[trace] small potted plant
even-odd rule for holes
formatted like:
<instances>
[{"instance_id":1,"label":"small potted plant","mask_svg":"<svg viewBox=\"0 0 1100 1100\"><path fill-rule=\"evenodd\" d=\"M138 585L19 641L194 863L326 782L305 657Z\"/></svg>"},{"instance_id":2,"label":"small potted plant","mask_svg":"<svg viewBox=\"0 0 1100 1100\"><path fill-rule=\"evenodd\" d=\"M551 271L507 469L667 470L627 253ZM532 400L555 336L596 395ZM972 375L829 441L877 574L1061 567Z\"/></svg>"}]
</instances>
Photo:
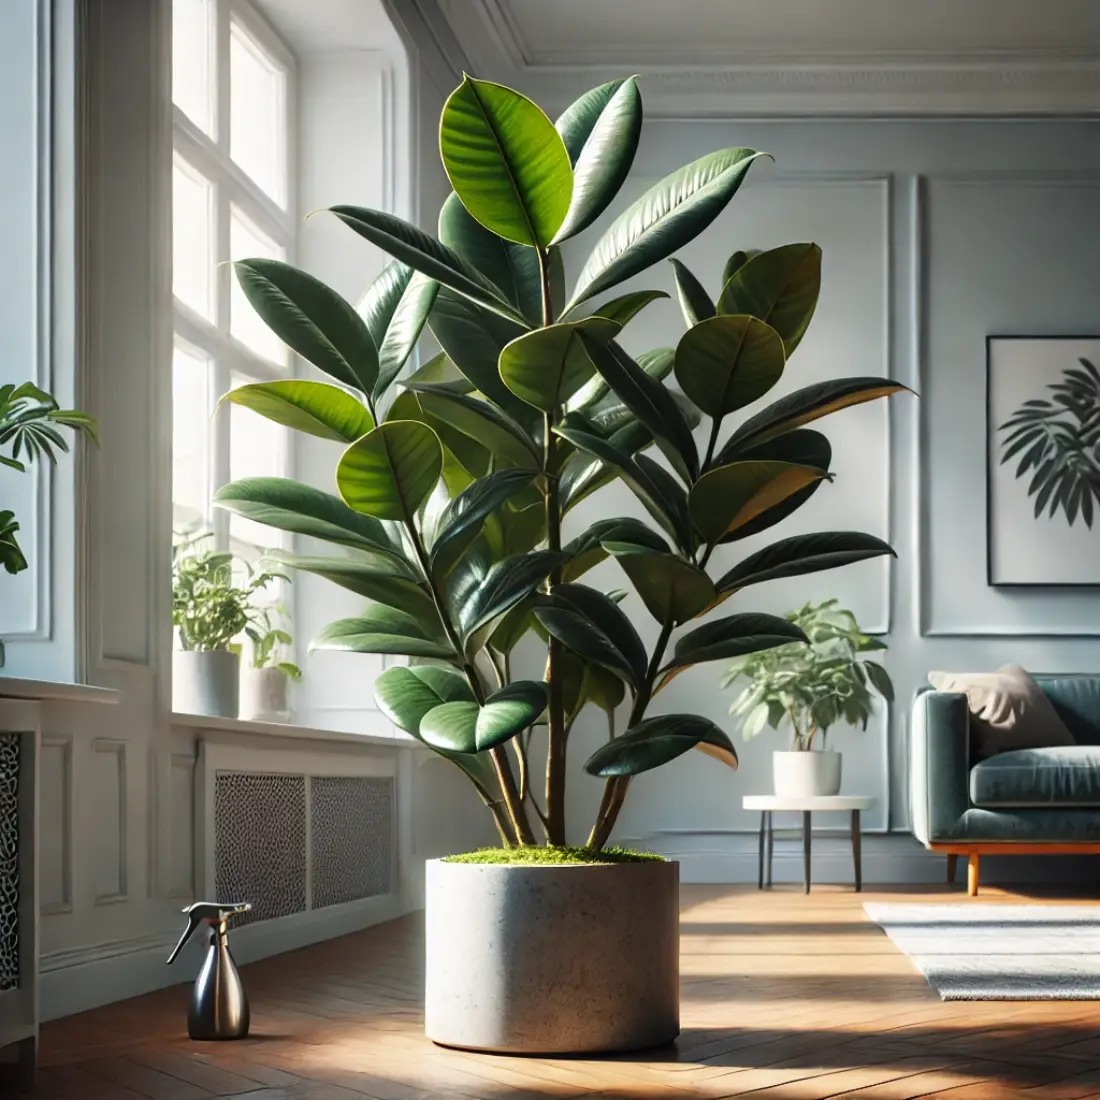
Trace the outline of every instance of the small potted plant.
<instances>
[{"instance_id":1,"label":"small potted plant","mask_svg":"<svg viewBox=\"0 0 1100 1100\"><path fill-rule=\"evenodd\" d=\"M885 667L860 655L888 648L881 641L862 633L853 614L831 599L817 605L810 603L786 615L809 639L741 657L728 667L721 686L747 681L730 708L730 714L742 718L741 734L747 741L768 726L776 730L789 722L793 736L792 750L773 752L773 777L775 794L792 798L837 795L841 784L841 753L824 748L829 727L842 722L865 729L874 707L875 691L890 703L894 699L893 685Z\"/></svg>"},{"instance_id":2,"label":"small potted plant","mask_svg":"<svg viewBox=\"0 0 1100 1100\"><path fill-rule=\"evenodd\" d=\"M239 716L243 719L279 722L289 721L292 714L288 696L288 682L301 680L301 668L291 661L280 659L292 643L292 635L278 623L287 619L285 609L280 605L253 608L252 621L244 630L251 644L251 657L249 665L243 669L241 675Z\"/></svg>"},{"instance_id":3,"label":"small potted plant","mask_svg":"<svg viewBox=\"0 0 1100 1100\"><path fill-rule=\"evenodd\" d=\"M280 575L245 567L247 581L241 586L235 583L233 575L234 554L198 548L207 535L178 542L173 553L173 621L181 648L173 653L173 710L216 717L238 718L239 698L239 645L234 641L252 625L257 615L252 598Z\"/></svg>"}]
</instances>

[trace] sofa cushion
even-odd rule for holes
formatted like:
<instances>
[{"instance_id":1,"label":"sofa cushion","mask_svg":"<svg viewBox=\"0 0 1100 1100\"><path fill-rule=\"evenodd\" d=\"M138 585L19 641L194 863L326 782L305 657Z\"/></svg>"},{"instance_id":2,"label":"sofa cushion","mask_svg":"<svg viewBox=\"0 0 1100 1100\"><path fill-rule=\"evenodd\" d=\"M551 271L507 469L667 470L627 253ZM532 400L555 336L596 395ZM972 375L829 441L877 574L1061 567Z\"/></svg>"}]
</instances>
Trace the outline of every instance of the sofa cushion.
<instances>
[{"instance_id":1,"label":"sofa cushion","mask_svg":"<svg viewBox=\"0 0 1100 1100\"><path fill-rule=\"evenodd\" d=\"M1074 745L1074 738L1039 685L1019 665L1009 665L991 673L964 673L930 672L927 677L937 691L966 693L970 715L970 746L972 759L981 759L1000 753L1023 749Z\"/></svg>"},{"instance_id":2,"label":"sofa cushion","mask_svg":"<svg viewBox=\"0 0 1100 1100\"><path fill-rule=\"evenodd\" d=\"M1100 745L1100 675L1064 674L1060 675L1035 675L1034 678L1050 701L1077 744Z\"/></svg>"},{"instance_id":3,"label":"sofa cushion","mask_svg":"<svg viewBox=\"0 0 1100 1100\"><path fill-rule=\"evenodd\" d=\"M1001 753L979 763L971 769L969 783L971 800L976 807L988 809L1005 808L1016 809L1033 808L1100 807L1100 747L1088 745L1066 746L1026 749Z\"/></svg>"}]
</instances>

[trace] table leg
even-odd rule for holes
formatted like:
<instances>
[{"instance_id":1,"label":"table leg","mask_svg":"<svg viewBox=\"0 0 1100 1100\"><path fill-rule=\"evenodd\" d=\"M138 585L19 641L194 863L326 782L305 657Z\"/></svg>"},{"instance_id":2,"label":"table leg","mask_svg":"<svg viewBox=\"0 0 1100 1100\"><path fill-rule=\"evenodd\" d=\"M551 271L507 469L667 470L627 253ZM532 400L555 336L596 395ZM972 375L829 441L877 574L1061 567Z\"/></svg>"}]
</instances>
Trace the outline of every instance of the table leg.
<instances>
[{"instance_id":1,"label":"table leg","mask_svg":"<svg viewBox=\"0 0 1100 1100\"><path fill-rule=\"evenodd\" d=\"M765 850L766 834L765 830L766 816L767 811L761 811L758 845L758 889L763 889L764 881L764 870Z\"/></svg>"},{"instance_id":2,"label":"table leg","mask_svg":"<svg viewBox=\"0 0 1100 1100\"><path fill-rule=\"evenodd\" d=\"M772 811L766 811L767 822L766 845L766 886L770 888L772 885L772 874L774 843L773 824L773 816Z\"/></svg>"},{"instance_id":3,"label":"table leg","mask_svg":"<svg viewBox=\"0 0 1100 1100\"><path fill-rule=\"evenodd\" d=\"M804 892L809 895L811 887L811 825L812 815L810 811L803 811L803 851L804 873Z\"/></svg>"},{"instance_id":4,"label":"table leg","mask_svg":"<svg viewBox=\"0 0 1100 1100\"><path fill-rule=\"evenodd\" d=\"M859 809L852 810L851 828L855 891L860 893L862 889L861 848L861 813Z\"/></svg>"}]
</instances>

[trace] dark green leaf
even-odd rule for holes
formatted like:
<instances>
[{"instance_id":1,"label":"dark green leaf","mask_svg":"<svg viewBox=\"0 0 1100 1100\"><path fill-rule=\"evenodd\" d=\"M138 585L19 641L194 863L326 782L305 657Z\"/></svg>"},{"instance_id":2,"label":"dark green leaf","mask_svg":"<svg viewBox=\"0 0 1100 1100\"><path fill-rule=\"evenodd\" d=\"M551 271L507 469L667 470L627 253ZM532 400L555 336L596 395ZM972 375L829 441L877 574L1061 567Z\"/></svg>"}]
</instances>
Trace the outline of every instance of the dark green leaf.
<instances>
[{"instance_id":1,"label":"dark green leaf","mask_svg":"<svg viewBox=\"0 0 1100 1100\"><path fill-rule=\"evenodd\" d=\"M396 261L391 261L366 289L357 307L357 312L366 325L375 348L381 348L396 309L413 275L412 269Z\"/></svg>"},{"instance_id":2,"label":"dark green leaf","mask_svg":"<svg viewBox=\"0 0 1100 1100\"><path fill-rule=\"evenodd\" d=\"M590 415L596 416L613 405L625 409L618 398L610 393L608 385L601 375L595 374L574 396L567 406L570 411L582 409L591 410ZM657 348L643 353L636 358L637 364L649 375L658 381L664 379L672 371L674 360L674 348Z\"/></svg>"},{"instance_id":3,"label":"dark green leaf","mask_svg":"<svg viewBox=\"0 0 1100 1100\"><path fill-rule=\"evenodd\" d=\"M654 290L642 290L630 292L609 300L594 308L590 316L602 317L615 321L624 326L646 306L656 300L669 298L667 292Z\"/></svg>"},{"instance_id":4,"label":"dark green leaf","mask_svg":"<svg viewBox=\"0 0 1100 1100\"><path fill-rule=\"evenodd\" d=\"M396 378L412 353L434 304L439 288L439 283L417 271L412 277L396 305L378 352L379 365L378 376L374 389L374 399L379 398L389 387Z\"/></svg>"},{"instance_id":5,"label":"dark green leaf","mask_svg":"<svg viewBox=\"0 0 1100 1100\"><path fill-rule=\"evenodd\" d=\"M276 423L320 438L351 443L375 427L373 418L364 404L343 389L320 382L292 379L241 385L227 393L222 399L250 409Z\"/></svg>"},{"instance_id":6,"label":"dark green leaf","mask_svg":"<svg viewBox=\"0 0 1100 1100\"><path fill-rule=\"evenodd\" d=\"M760 250L752 250L746 251L738 250L731 255L725 264L722 277L722 286L724 287L738 270L750 259L758 255Z\"/></svg>"},{"instance_id":7,"label":"dark green leaf","mask_svg":"<svg viewBox=\"0 0 1100 1100\"><path fill-rule=\"evenodd\" d=\"M610 555L615 557L630 579L635 589L654 618L661 624L679 624L694 618L715 602L717 593L709 577L693 563L676 555L656 552L632 543L608 541L603 544Z\"/></svg>"},{"instance_id":8,"label":"dark green leaf","mask_svg":"<svg viewBox=\"0 0 1100 1100\"><path fill-rule=\"evenodd\" d=\"M546 550L514 555L492 562L474 554L468 554L455 565L448 580L447 600L452 620L458 625L463 644L477 631L508 611L534 591L563 560L563 555Z\"/></svg>"},{"instance_id":9,"label":"dark green leaf","mask_svg":"<svg viewBox=\"0 0 1100 1100\"><path fill-rule=\"evenodd\" d=\"M795 642L804 642L808 639L798 626L786 619L762 613L744 613L732 615L706 623L685 635L676 644L672 659L666 663L662 671L670 671L713 660L733 658Z\"/></svg>"},{"instance_id":10,"label":"dark green leaf","mask_svg":"<svg viewBox=\"0 0 1100 1100\"><path fill-rule=\"evenodd\" d=\"M594 522L580 535L570 541L562 550L568 559L562 571L562 580L566 582L574 581L608 557L602 545L603 540L629 542L662 552L668 552L669 547L663 538L642 521L629 517L618 517Z\"/></svg>"},{"instance_id":11,"label":"dark green leaf","mask_svg":"<svg viewBox=\"0 0 1100 1100\"><path fill-rule=\"evenodd\" d=\"M585 772L601 777L632 776L663 765L698 746L734 769L737 765L736 751L726 735L711 721L701 716L684 714L668 714L647 719L633 726L623 735L613 739L598 749L585 764Z\"/></svg>"},{"instance_id":12,"label":"dark green leaf","mask_svg":"<svg viewBox=\"0 0 1100 1100\"><path fill-rule=\"evenodd\" d=\"M871 683L888 704L894 702L895 696L892 681L886 669L876 662L864 660L861 665L866 671Z\"/></svg>"},{"instance_id":13,"label":"dark green leaf","mask_svg":"<svg viewBox=\"0 0 1100 1100\"><path fill-rule=\"evenodd\" d=\"M428 745L453 752L469 753L486 751L506 742L533 723L545 709L547 698L546 684L540 681L515 681L489 697L481 708L475 702L459 701L442 704L425 713L420 722L419 735Z\"/></svg>"},{"instance_id":14,"label":"dark green leaf","mask_svg":"<svg viewBox=\"0 0 1100 1100\"><path fill-rule=\"evenodd\" d=\"M716 310L715 305L700 282L688 268L678 259L672 258L670 262L674 269L678 298L686 323L690 329L701 321L714 317Z\"/></svg>"},{"instance_id":15,"label":"dark green leaf","mask_svg":"<svg viewBox=\"0 0 1100 1100\"><path fill-rule=\"evenodd\" d=\"M461 433L488 448L493 453L518 466L537 468L542 461L536 446L523 428L505 413L484 400L434 387L429 384L410 384L409 388L416 392L423 408Z\"/></svg>"},{"instance_id":16,"label":"dark green leaf","mask_svg":"<svg viewBox=\"0 0 1100 1100\"><path fill-rule=\"evenodd\" d=\"M410 523L439 480L443 459L440 441L432 429L416 421L390 421L379 426L348 448L338 464L336 478L339 490L346 503L356 511L379 518Z\"/></svg>"}]
</instances>

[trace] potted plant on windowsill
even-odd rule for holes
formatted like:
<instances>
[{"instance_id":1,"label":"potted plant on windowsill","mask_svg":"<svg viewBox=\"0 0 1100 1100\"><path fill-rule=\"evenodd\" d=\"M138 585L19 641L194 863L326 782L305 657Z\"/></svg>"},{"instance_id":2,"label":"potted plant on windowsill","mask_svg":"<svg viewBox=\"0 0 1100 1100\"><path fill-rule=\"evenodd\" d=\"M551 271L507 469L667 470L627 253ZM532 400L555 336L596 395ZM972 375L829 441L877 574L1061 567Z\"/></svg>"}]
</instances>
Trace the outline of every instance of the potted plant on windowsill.
<instances>
[{"instance_id":1,"label":"potted plant on windowsill","mask_svg":"<svg viewBox=\"0 0 1100 1100\"><path fill-rule=\"evenodd\" d=\"M178 712L225 718L238 718L240 673L239 645L235 640L255 622L259 613L252 603L254 596L281 575L244 567L247 579L244 585L236 585L233 575L234 555L226 551L200 550L200 544L211 536L204 534L179 541L173 551L173 621L181 648L173 651L172 682L173 709Z\"/></svg>"},{"instance_id":2,"label":"potted plant on windowsill","mask_svg":"<svg viewBox=\"0 0 1100 1100\"><path fill-rule=\"evenodd\" d=\"M803 426L828 413L904 389L883 377L818 381L730 423L777 384L811 320L819 292L821 249L808 242L729 257L716 298L677 260L673 265L687 331L670 332L667 347L630 356L618 338L633 317L665 292L641 289L605 294L701 235L732 199L760 152L733 147L703 157L656 184L601 232L568 297L560 246L602 216L628 176L642 129L641 98L634 78L610 82L585 94L554 123L531 101L506 87L466 77L442 110L439 148L453 191L440 210L438 239L386 212L353 206L331 208L344 225L394 257L356 308L315 278L278 260L248 259L234 265L243 292L273 332L333 381L287 380L241 386L227 397L277 422L345 445L331 492L282 478L250 478L221 488L216 503L253 521L331 543L332 555L279 560L327 578L370 601L360 614L324 627L313 647L417 658L417 665L390 667L374 681L377 705L398 725L464 771L495 821L501 848L428 864L426 1031L436 1042L474 1049L547 1053L633 1049L670 1040L678 1031L677 865L607 847L633 778L697 748L733 767L737 756L727 735L704 716L668 712L659 694L686 668L803 639L799 626L778 617L722 608L728 597L755 583L892 553L884 541L852 531L796 536L718 568L726 547L785 518L829 476L829 441ZM587 700L613 713L622 699L627 721L583 766L604 788L590 832L567 827L565 797L569 732ZM614 481L632 493L651 520L611 516L579 525L574 506ZM585 582L589 570L609 558L618 564L651 621L639 631L614 595ZM401 374L426 322L443 351L409 376ZM533 633L545 644L546 663L522 668L518 640ZM532 778L536 760L545 762L545 784Z\"/></svg>"},{"instance_id":3,"label":"potted plant on windowsill","mask_svg":"<svg viewBox=\"0 0 1100 1100\"><path fill-rule=\"evenodd\" d=\"M301 680L302 671L295 663L281 658L293 641L288 631L277 623L287 615L281 606L255 608L251 623L244 629L250 644L250 661L241 674L239 717L256 721L289 722L292 716L288 690L289 682Z\"/></svg>"},{"instance_id":4,"label":"potted plant on windowsill","mask_svg":"<svg viewBox=\"0 0 1100 1100\"><path fill-rule=\"evenodd\" d=\"M829 728L840 722L865 729L873 711L875 693L891 703L895 697L890 676L882 665L861 655L888 648L882 641L862 633L853 614L831 599L816 605L809 602L786 617L804 633L806 640L739 657L728 668L722 682L723 689L742 680L746 685L730 707L730 714L741 718L741 734L747 741L768 727L777 730L789 724L793 737L792 750L773 752L774 794L798 798L839 794L842 771L841 753L824 747Z\"/></svg>"}]
</instances>

